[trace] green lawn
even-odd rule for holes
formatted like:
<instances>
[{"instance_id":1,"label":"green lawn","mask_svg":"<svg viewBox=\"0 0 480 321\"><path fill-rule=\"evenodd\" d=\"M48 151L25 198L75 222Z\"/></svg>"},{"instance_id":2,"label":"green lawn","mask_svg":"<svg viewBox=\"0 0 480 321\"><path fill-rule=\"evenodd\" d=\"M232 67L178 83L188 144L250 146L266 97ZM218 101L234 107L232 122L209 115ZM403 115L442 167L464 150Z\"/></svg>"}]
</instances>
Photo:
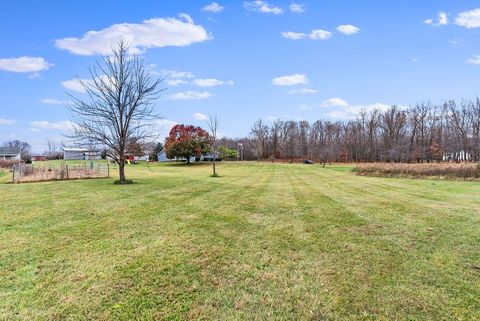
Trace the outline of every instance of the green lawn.
<instances>
[{"instance_id":1,"label":"green lawn","mask_svg":"<svg viewBox=\"0 0 480 321\"><path fill-rule=\"evenodd\" d=\"M137 183L125 186L112 185L113 179L0 185L0 319L7 320L394 320L480 320L480 183L449 181L389 179L356 176L345 167L294 164L250 163L223 163L217 168L222 178L210 178L210 166L190 166L165 164L129 166L127 175Z\"/></svg>"}]
</instances>

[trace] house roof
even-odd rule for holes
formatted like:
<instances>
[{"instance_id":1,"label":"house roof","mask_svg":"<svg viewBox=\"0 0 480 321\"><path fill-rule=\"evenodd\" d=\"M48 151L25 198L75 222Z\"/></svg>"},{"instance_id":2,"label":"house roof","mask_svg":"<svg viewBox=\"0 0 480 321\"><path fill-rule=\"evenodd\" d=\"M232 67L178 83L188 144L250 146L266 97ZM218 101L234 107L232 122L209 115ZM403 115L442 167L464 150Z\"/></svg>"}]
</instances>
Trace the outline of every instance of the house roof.
<instances>
[{"instance_id":1,"label":"house roof","mask_svg":"<svg viewBox=\"0 0 480 321\"><path fill-rule=\"evenodd\" d=\"M0 147L0 155L19 155L21 150L17 147Z\"/></svg>"},{"instance_id":2,"label":"house roof","mask_svg":"<svg viewBox=\"0 0 480 321\"><path fill-rule=\"evenodd\" d=\"M98 152L98 151L94 149L82 148L73 148L65 147L64 146L63 151L68 152Z\"/></svg>"}]
</instances>

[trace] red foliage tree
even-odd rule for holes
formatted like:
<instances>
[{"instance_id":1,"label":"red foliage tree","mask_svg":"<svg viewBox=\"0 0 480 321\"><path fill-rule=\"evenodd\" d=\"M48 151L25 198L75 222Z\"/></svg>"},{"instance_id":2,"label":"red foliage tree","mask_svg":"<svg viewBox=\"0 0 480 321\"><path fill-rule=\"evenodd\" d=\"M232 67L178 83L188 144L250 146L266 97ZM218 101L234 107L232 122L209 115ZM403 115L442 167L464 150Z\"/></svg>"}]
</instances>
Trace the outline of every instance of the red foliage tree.
<instances>
[{"instance_id":1,"label":"red foliage tree","mask_svg":"<svg viewBox=\"0 0 480 321\"><path fill-rule=\"evenodd\" d=\"M199 157L204 153L208 152L210 145L210 137L208 133L200 127L189 125L178 124L173 127L165 141L165 146L166 156L169 158L173 158L177 157L186 158L188 164L190 162L190 158L194 156Z\"/></svg>"}]
</instances>

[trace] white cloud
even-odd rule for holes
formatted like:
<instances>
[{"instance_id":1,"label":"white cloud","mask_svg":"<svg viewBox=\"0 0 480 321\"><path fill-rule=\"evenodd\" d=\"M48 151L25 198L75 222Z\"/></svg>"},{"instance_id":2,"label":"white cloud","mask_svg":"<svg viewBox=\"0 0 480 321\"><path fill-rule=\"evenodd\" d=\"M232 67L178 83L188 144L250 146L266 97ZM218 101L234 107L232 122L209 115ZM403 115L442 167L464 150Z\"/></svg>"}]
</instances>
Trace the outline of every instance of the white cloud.
<instances>
[{"instance_id":1,"label":"white cloud","mask_svg":"<svg viewBox=\"0 0 480 321\"><path fill-rule=\"evenodd\" d=\"M69 130L73 128L73 124L69 121L52 122L46 121L34 121L30 123L32 127L31 129L33 129L37 131L42 129L47 130L58 130L65 131Z\"/></svg>"},{"instance_id":2,"label":"white cloud","mask_svg":"<svg viewBox=\"0 0 480 321\"><path fill-rule=\"evenodd\" d=\"M182 79L166 79L165 81L168 86L172 86L172 87L184 84L187 84L188 82Z\"/></svg>"},{"instance_id":3,"label":"white cloud","mask_svg":"<svg viewBox=\"0 0 480 321\"><path fill-rule=\"evenodd\" d=\"M324 101L320 106L326 108L339 106L340 107L347 106L348 104L346 101L340 98L331 98L329 99Z\"/></svg>"},{"instance_id":4,"label":"white cloud","mask_svg":"<svg viewBox=\"0 0 480 321\"><path fill-rule=\"evenodd\" d=\"M439 12L438 15L438 24L441 25L447 25L448 23L448 17L447 13L443 12Z\"/></svg>"},{"instance_id":5,"label":"white cloud","mask_svg":"<svg viewBox=\"0 0 480 321\"><path fill-rule=\"evenodd\" d=\"M307 34L303 33L295 32L287 31L289 32L283 32L281 33L282 37L287 38L285 39L298 40L303 39L307 37Z\"/></svg>"},{"instance_id":6,"label":"white cloud","mask_svg":"<svg viewBox=\"0 0 480 321\"><path fill-rule=\"evenodd\" d=\"M202 10L205 11L214 13L218 13L224 10L224 7L215 2L212 2L211 4L204 6Z\"/></svg>"},{"instance_id":7,"label":"white cloud","mask_svg":"<svg viewBox=\"0 0 480 321\"><path fill-rule=\"evenodd\" d=\"M326 115L332 118L342 120L346 120L353 119L358 116L361 111L370 112L375 110L384 111L388 110L391 106L386 104L380 103L374 103L376 104L364 105L347 106L340 110L331 111ZM405 106L397 106L401 109L405 109Z\"/></svg>"},{"instance_id":8,"label":"white cloud","mask_svg":"<svg viewBox=\"0 0 480 321\"><path fill-rule=\"evenodd\" d=\"M467 63L474 64L480 64L480 55L476 55L471 58L467 60Z\"/></svg>"},{"instance_id":9,"label":"white cloud","mask_svg":"<svg viewBox=\"0 0 480 321\"><path fill-rule=\"evenodd\" d=\"M167 137L169 133L172 128L173 127L178 124L178 122L171 120L165 119L161 119L156 122L155 126L158 126L158 130L157 131L159 134L159 139L162 141Z\"/></svg>"},{"instance_id":10,"label":"white cloud","mask_svg":"<svg viewBox=\"0 0 480 321\"><path fill-rule=\"evenodd\" d=\"M201 92L195 91L186 91L184 92L179 92L175 93L165 96L164 100L196 100L205 99L210 97L213 96L210 92L205 91Z\"/></svg>"},{"instance_id":11,"label":"white cloud","mask_svg":"<svg viewBox=\"0 0 480 321\"><path fill-rule=\"evenodd\" d=\"M16 121L11 119L0 118L0 125L3 126L12 125L16 123Z\"/></svg>"},{"instance_id":12,"label":"white cloud","mask_svg":"<svg viewBox=\"0 0 480 321\"><path fill-rule=\"evenodd\" d=\"M437 14L437 15L436 19L429 18L429 19L424 20L424 24L436 26L448 25L448 13L441 11Z\"/></svg>"},{"instance_id":13,"label":"white cloud","mask_svg":"<svg viewBox=\"0 0 480 321\"><path fill-rule=\"evenodd\" d=\"M359 28L353 25L349 24L345 25L340 25L335 29L339 32L345 35L352 35L357 33L361 30Z\"/></svg>"},{"instance_id":14,"label":"white cloud","mask_svg":"<svg viewBox=\"0 0 480 321\"><path fill-rule=\"evenodd\" d=\"M332 33L331 32L320 29L315 29L317 30L312 30L309 36L311 38L309 39L315 40L319 39L322 40L326 40L332 37Z\"/></svg>"},{"instance_id":15,"label":"white cloud","mask_svg":"<svg viewBox=\"0 0 480 321\"><path fill-rule=\"evenodd\" d=\"M283 76L272 79L272 83L273 85L284 86L289 86L301 84L307 84L308 80L305 74L300 74L296 73L296 74L285 76Z\"/></svg>"},{"instance_id":16,"label":"white cloud","mask_svg":"<svg viewBox=\"0 0 480 321\"><path fill-rule=\"evenodd\" d=\"M67 101L65 101L54 98L46 98L39 101L43 104L54 105L64 105L70 103Z\"/></svg>"},{"instance_id":17,"label":"white cloud","mask_svg":"<svg viewBox=\"0 0 480 321\"><path fill-rule=\"evenodd\" d=\"M264 13L268 13L279 14L283 13L283 9L280 8L276 6L270 4L266 1L257 0L255 1L247 1L243 3L245 9L258 12Z\"/></svg>"},{"instance_id":18,"label":"white cloud","mask_svg":"<svg viewBox=\"0 0 480 321\"><path fill-rule=\"evenodd\" d=\"M433 24L434 20L430 18L425 20L424 19L424 24L430 25Z\"/></svg>"},{"instance_id":19,"label":"white cloud","mask_svg":"<svg viewBox=\"0 0 480 321\"><path fill-rule=\"evenodd\" d=\"M194 76L195 75L191 72L187 71L183 71L169 70L163 69L161 72L161 73L164 77L171 78L193 78Z\"/></svg>"},{"instance_id":20,"label":"white cloud","mask_svg":"<svg viewBox=\"0 0 480 321\"><path fill-rule=\"evenodd\" d=\"M204 115L206 114L198 113L194 113L193 116L194 119L199 120L208 120L208 116Z\"/></svg>"},{"instance_id":21,"label":"white cloud","mask_svg":"<svg viewBox=\"0 0 480 321\"><path fill-rule=\"evenodd\" d=\"M67 80L62 82L62 86L67 89L78 92L83 93L87 92L80 82L76 79L70 79L72 80ZM83 79L81 80L87 83L91 80L85 79Z\"/></svg>"},{"instance_id":22,"label":"white cloud","mask_svg":"<svg viewBox=\"0 0 480 321\"><path fill-rule=\"evenodd\" d=\"M287 92L290 94L313 94L318 93L318 90L311 89L307 88L302 88L300 89L294 89Z\"/></svg>"},{"instance_id":23,"label":"white cloud","mask_svg":"<svg viewBox=\"0 0 480 321\"><path fill-rule=\"evenodd\" d=\"M289 5L289 10L294 13L301 13L305 12L305 6L302 4L293 3Z\"/></svg>"},{"instance_id":24,"label":"white cloud","mask_svg":"<svg viewBox=\"0 0 480 321\"><path fill-rule=\"evenodd\" d=\"M56 47L66 50L74 54L81 55L91 55L98 54L107 55L111 53L111 48L117 44L120 40L126 40L133 49L141 52L149 48L172 46L176 46L181 47L190 45L197 42L203 42L212 38L203 27L194 23L190 16L182 14L177 18L154 18L146 20L141 23L127 23L115 24L98 31L88 31L80 38L72 37L55 40Z\"/></svg>"},{"instance_id":25,"label":"white cloud","mask_svg":"<svg viewBox=\"0 0 480 321\"><path fill-rule=\"evenodd\" d=\"M411 61L412 63L416 63L420 61L420 59L418 58L412 58Z\"/></svg>"},{"instance_id":26,"label":"white cloud","mask_svg":"<svg viewBox=\"0 0 480 321\"><path fill-rule=\"evenodd\" d=\"M191 72L187 71L183 71L169 70L164 69L159 72L161 76L165 78L165 82L167 85L171 87L189 83L186 79L194 78L194 74Z\"/></svg>"},{"instance_id":27,"label":"white cloud","mask_svg":"<svg viewBox=\"0 0 480 321\"><path fill-rule=\"evenodd\" d=\"M453 45L459 45L465 42L465 40L461 38L455 38L448 41L448 42Z\"/></svg>"},{"instance_id":28,"label":"white cloud","mask_svg":"<svg viewBox=\"0 0 480 321\"><path fill-rule=\"evenodd\" d=\"M472 10L466 11L460 13L455 20L455 23L460 26L468 28L476 28L480 27L480 8L477 8Z\"/></svg>"},{"instance_id":29,"label":"white cloud","mask_svg":"<svg viewBox=\"0 0 480 321\"><path fill-rule=\"evenodd\" d=\"M282 37L293 40L299 40L308 38L312 40L326 40L332 37L332 33L329 31L324 30L320 29L317 29L313 30L308 34L300 32L294 32L290 31L281 33Z\"/></svg>"},{"instance_id":30,"label":"white cloud","mask_svg":"<svg viewBox=\"0 0 480 321\"><path fill-rule=\"evenodd\" d=\"M314 108L313 106L302 104L300 107L301 110L313 110Z\"/></svg>"},{"instance_id":31,"label":"white cloud","mask_svg":"<svg viewBox=\"0 0 480 321\"><path fill-rule=\"evenodd\" d=\"M211 87L223 85L228 85L230 86L234 84L233 81L224 81L212 78L202 79L198 78L200 79L194 79L192 82L193 85L200 87Z\"/></svg>"},{"instance_id":32,"label":"white cloud","mask_svg":"<svg viewBox=\"0 0 480 321\"><path fill-rule=\"evenodd\" d=\"M48 62L42 57L35 57L24 56L16 58L4 58L0 59L0 70L11 72L24 73L37 73L41 71L49 69L50 67L55 65Z\"/></svg>"}]
</instances>

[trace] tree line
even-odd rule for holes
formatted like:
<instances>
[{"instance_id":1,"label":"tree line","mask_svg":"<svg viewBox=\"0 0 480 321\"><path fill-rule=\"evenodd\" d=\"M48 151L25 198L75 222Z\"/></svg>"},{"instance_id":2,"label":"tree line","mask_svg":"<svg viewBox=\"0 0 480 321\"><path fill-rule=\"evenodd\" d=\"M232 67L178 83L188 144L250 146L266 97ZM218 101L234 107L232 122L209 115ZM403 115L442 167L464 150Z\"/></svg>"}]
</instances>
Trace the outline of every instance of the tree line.
<instances>
[{"instance_id":1,"label":"tree line","mask_svg":"<svg viewBox=\"0 0 480 321\"><path fill-rule=\"evenodd\" d=\"M449 101L442 104L433 104L429 102L420 103L406 109L394 105L384 110L362 111L355 119L344 121L318 120L312 123L306 121L278 120L268 123L261 119L254 122L249 137L235 140L224 139L222 143L232 146L240 142L245 150L245 159L271 160L278 159L292 161L300 159L310 159L322 162L399 162L480 161L480 99L473 100Z\"/></svg>"}]
</instances>

